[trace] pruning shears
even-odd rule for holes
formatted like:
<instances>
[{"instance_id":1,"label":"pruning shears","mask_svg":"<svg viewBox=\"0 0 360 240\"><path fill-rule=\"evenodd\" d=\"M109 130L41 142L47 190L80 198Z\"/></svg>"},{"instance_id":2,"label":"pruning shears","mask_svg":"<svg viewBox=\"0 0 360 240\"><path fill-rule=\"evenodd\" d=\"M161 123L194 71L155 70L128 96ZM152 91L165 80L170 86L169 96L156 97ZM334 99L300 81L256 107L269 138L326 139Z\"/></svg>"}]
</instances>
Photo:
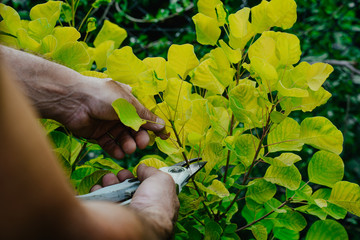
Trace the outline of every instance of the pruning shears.
<instances>
[{"instance_id":1,"label":"pruning shears","mask_svg":"<svg viewBox=\"0 0 360 240\"><path fill-rule=\"evenodd\" d=\"M88 194L80 195L76 197L83 200L98 200L114 202L118 203L118 202L122 205L126 205L130 203L133 195L139 186L141 182L136 178L131 178L133 179L128 179L121 183L116 184L105 187ZM165 167L158 169L171 175L174 180L177 190L178 194L182 189L194 175L204 167L207 162L203 161L199 161L203 158L195 158L188 160L188 163L184 161L177 163L171 166Z\"/></svg>"}]
</instances>

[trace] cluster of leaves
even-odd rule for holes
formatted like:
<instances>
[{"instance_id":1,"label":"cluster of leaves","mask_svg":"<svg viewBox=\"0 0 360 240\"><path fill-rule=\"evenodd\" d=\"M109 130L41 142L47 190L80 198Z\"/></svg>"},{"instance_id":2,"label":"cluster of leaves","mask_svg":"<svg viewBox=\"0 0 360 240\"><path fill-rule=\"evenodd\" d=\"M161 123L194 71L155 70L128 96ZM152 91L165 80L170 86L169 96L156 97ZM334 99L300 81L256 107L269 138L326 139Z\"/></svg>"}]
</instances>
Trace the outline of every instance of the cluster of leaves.
<instances>
[{"instance_id":1,"label":"cluster of leaves","mask_svg":"<svg viewBox=\"0 0 360 240\"><path fill-rule=\"evenodd\" d=\"M31 21L22 21L16 11L6 5L0 5L2 39L2 43L35 52L62 63L86 75L110 78L131 85L134 93L143 104L166 121L166 128L170 135L169 140L153 139L158 149L167 155L165 159L159 156L146 156L141 162L158 168L191 158L202 157L207 164L179 195L181 206L176 239L200 239L202 235L209 239L239 239L237 232L250 229L255 239L267 239L269 234L278 239L299 239L299 233L308 225L303 214L312 215L320 218L307 230L306 239L326 239L330 234L347 240L347 233L339 223L332 219L343 219L348 211L360 216L360 186L343 180L344 164L339 155L342 151L343 137L341 132L325 117L306 117L300 124L291 117L298 111L309 112L326 103L331 94L321 86L334 69L328 64L299 62L301 53L299 38L289 33L270 31L273 27L288 29L296 22L296 3L292 0L278 0L264 1L251 8L245 8L230 14L220 0L198 0L197 5L199 12L193 18L198 43L210 46L211 50L199 60L191 44L171 45L166 58L152 57L141 60L135 56L131 48L127 46L118 49L127 34L125 30L109 21L105 22L91 47L79 40L80 34L73 26L73 19L59 18L69 5L72 17L75 6L53 1L35 6L30 12ZM121 169L111 160L101 156L79 165L86 151L97 148L91 144L54 130L59 125L49 120L44 120L44 125L54 140L55 147L78 191L84 193L107 172ZM113 105L121 120L130 127L138 129L143 122L126 101L118 100ZM300 156L294 153L302 150L305 144L317 151L310 158L306 173L298 171L297 165L302 162ZM67 23L69 27L55 26L57 21ZM92 29L90 20L87 30ZM244 227L237 226L245 221Z\"/></svg>"}]
</instances>

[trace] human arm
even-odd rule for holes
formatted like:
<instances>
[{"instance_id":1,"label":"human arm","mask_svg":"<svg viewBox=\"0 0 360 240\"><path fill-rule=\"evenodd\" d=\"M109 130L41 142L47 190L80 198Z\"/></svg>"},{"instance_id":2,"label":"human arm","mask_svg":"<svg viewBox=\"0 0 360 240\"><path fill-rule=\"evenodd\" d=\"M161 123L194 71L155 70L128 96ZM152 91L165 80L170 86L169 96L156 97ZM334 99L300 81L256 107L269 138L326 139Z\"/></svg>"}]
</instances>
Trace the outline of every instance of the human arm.
<instances>
[{"instance_id":1,"label":"human arm","mask_svg":"<svg viewBox=\"0 0 360 240\"><path fill-rule=\"evenodd\" d=\"M2 194L0 201L1 214L0 219L0 239L131 239L166 239L172 228L172 223L176 216L178 202L175 191L175 186L170 177L159 171L141 166L139 170L139 178L143 181L134 197L134 203L128 208L109 203L98 202L90 203L83 203L74 198L74 193L66 181L46 139L43 135L34 113L29 105L19 91L14 79L5 74L5 65L0 64L0 148L2 165L0 169L0 187Z\"/></svg>"},{"instance_id":2,"label":"human arm","mask_svg":"<svg viewBox=\"0 0 360 240\"><path fill-rule=\"evenodd\" d=\"M141 104L131 93L130 88L126 85L107 79L102 79L84 76L77 72L69 68L34 55L0 45L0 53L16 76L23 90L39 113L44 118L51 118L63 124L72 132L76 135L84 138L96 140L101 147L114 157L120 159L126 154L130 154L135 151L136 147L142 149L146 147L149 141L149 136L145 130L149 130L154 132L162 138L168 137L163 133L164 129L164 121L153 114ZM140 117L149 121L147 124L143 125L140 131L136 132L128 128L121 123L111 105L112 101L122 97L134 105Z\"/></svg>"}]
</instances>

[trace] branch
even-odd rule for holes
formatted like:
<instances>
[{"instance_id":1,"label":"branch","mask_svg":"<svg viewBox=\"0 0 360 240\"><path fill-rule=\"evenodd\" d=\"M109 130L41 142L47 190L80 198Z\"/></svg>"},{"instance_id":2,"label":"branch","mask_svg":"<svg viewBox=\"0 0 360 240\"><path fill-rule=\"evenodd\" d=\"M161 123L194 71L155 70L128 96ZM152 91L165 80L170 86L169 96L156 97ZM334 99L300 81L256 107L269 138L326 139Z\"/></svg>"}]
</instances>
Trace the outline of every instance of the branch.
<instances>
[{"instance_id":1,"label":"branch","mask_svg":"<svg viewBox=\"0 0 360 240\"><path fill-rule=\"evenodd\" d=\"M329 59L331 60L325 60L324 62L329 64L339 66L348 68L351 71L355 74L360 75L360 70L354 67L355 64L356 66L356 62L351 61L341 60Z\"/></svg>"},{"instance_id":2,"label":"branch","mask_svg":"<svg viewBox=\"0 0 360 240\"><path fill-rule=\"evenodd\" d=\"M194 5L195 4L191 3L183 10L185 11L175 13L170 15L169 16L157 19L143 19L135 18L125 13L126 12L122 10L119 5L118 2L115 2L115 7L118 12L121 13L125 16L125 18L133 22L140 23L154 23L163 22L174 17L178 16L184 12L188 11L192 9L193 9Z\"/></svg>"},{"instance_id":3,"label":"branch","mask_svg":"<svg viewBox=\"0 0 360 240\"><path fill-rule=\"evenodd\" d=\"M271 211L265 215L254 221L240 228L235 231L236 232L243 230L253 225L262 220L268 216L275 212L275 210L273 210ZM275 209L281 209L283 207L293 199L291 198L289 198L278 207Z\"/></svg>"}]
</instances>

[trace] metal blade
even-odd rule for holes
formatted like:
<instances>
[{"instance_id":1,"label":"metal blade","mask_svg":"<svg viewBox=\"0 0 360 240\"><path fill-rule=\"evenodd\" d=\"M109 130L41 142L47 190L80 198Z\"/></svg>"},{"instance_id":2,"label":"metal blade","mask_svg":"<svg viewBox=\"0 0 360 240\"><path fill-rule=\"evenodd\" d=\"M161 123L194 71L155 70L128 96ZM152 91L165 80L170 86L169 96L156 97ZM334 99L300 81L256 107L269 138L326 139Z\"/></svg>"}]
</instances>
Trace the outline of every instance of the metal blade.
<instances>
[{"instance_id":1,"label":"metal blade","mask_svg":"<svg viewBox=\"0 0 360 240\"><path fill-rule=\"evenodd\" d=\"M202 159L202 157L198 157L200 158L195 158L188 160L189 164L191 164L195 162L201 161ZM174 164L173 166L179 166L184 167L188 164L187 163L184 159L184 161Z\"/></svg>"},{"instance_id":2,"label":"metal blade","mask_svg":"<svg viewBox=\"0 0 360 240\"><path fill-rule=\"evenodd\" d=\"M201 161L203 162L197 162L190 165L189 166L190 172L191 170L191 175L190 177L194 176L194 175L204 167L207 162L205 161Z\"/></svg>"}]
</instances>

